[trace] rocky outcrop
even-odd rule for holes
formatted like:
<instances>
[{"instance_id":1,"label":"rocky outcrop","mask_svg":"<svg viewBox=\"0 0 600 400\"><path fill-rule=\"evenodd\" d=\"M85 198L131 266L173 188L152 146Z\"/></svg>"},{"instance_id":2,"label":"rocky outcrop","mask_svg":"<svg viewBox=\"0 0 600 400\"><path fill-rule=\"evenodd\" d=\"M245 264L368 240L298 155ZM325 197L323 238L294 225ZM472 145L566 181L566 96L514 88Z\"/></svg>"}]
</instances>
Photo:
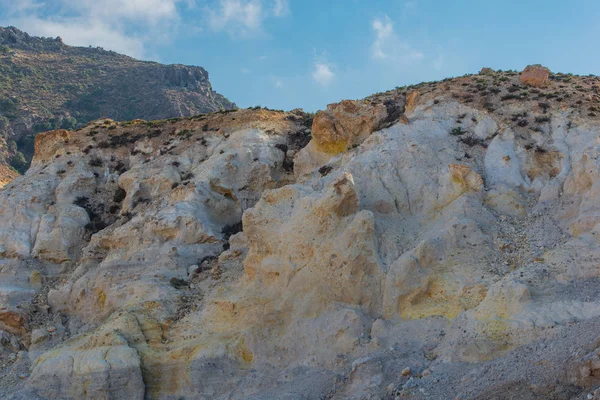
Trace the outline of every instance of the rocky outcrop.
<instances>
[{"instance_id":1,"label":"rocky outcrop","mask_svg":"<svg viewBox=\"0 0 600 400\"><path fill-rule=\"evenodd\" d=\"M322 166L333 156L358 146L376 130L382 128L384 124L395 122L401 115L401 106L395 101L390 101L385 104L372 104L362 101L347 100L337 103L328 105L326 111L320 111L315 115L312 126L312 139L306 148L301 151L296 160L296 170L298 174L303 175L309 173Z\"/></svg>"},{"instance_id":2,"label":"rocky outcrop","mask_svg":"<svg viewBox=\"0 0 600 400\"><path fill-rule=\"evenodd\" d=\"M164 122L98 120L78 131L40 134L32 170L0 191L0 366L0 396L12 395L24 398L297 398L411 397L416 399L491 398L501 392L512 398L583 398L597 389L597 334L600 324L598 221L597 164L599 119L582 110L594 102L576 94L567 102L517 99L509 95L520 84L518 74L499 72L384 92L360 102L343 102L318 115L315 124L301 111L239 110ZM590 91L598 83L596 78L571 77L572 83ZM318 146L340 140L347 144L330 154ZM565 84L561 75L554 75L545 94ZM474 91L479 86L497 87L500 93ZM14 370L25 376L14 384Z\"/></svg>"},{"instance_id":3,"label":"rocky outcrop","mask_svg":"<svg viewBox=\"0 0 600 400\"><path fill-rule=\"evenodd\" d=\"M538 64L534 65L530 65L525 68L521 74L520 82L523 85L535 87L542 87L547 85L549 78L550 70Z\"/></svg>"},{"instance_id":4,"label":"rocky outcrop","mask_svg":"<svg viewBox=\"0 0 600 400\"><path fill-rule=\"evenodd\" d=\"M194 90L202 89L202 87L208 84L208 72L200 67L190 67L182 65L172 65L166 67L165 74L165 80L171 85L177 87L186 88Z\"/></svg>"},{"instance_id":5,"label":"rocky outcrop","mask_svg":"<svg viewBox=\"0 0 600 400\"><path fill-rule=\"evenodd\" d=\"M12 168L6 165L0 165L0 189L7 184L18 177L19 175L17 171L16 171Z\"/></svg>"},{"instance_id":6,"label":"rocky outcrop","mask_svg":"<svg viewBox=\"0 0 600 400\"><path fill-rule=\"evenodd\" d=\"M37 163L46 163L60 150L68 145L70 136L69 132L65 130L57 130L38 134L35 139L34 156Z\"/></svg>"},{"instance_id":7,"label":"rocky outcrop","mask_svg":"<svg viewBox=\"0 0 600 400\"><path fill-rule=\"evenodd\" d=\"M313 139L317 150L334 155L344 151L363 142L371 133L377 129L383 119L387 117L387 110L382 104L372 105L361 102L347 100L336 104L330 104L325 111L319 111L314 118L312 129Z\"/></svg>"},{"instance_id":8,"label":"rocky outcrop","mask_svg":"<svg viewBox=\"0 0 600 400\"><path fill-rule=\"evenodd\" d=\"M411 114L415 111L416 107L421 95L419 91L415 90L409 92L406 97L406 102L405 113L407 114Z\"/></svg>"},{"instance_id":9,"label":"rocky outcrop","mask_svg":"<svg viewBox=\"0 0 600 400\"><path fill-rule=\"evenodd\" d=\"M129 347L127 342L120 334L113 332L98 332L91 338L83 338L72 344L69 349L63 351L56 357L46 354L37 359L35 367L29 381L31 386L39 390L39 394L47 398L132 399L140 400L144 399L145 388L141 370L140 359L135 349Z\"/></svg>"}]
</instances>

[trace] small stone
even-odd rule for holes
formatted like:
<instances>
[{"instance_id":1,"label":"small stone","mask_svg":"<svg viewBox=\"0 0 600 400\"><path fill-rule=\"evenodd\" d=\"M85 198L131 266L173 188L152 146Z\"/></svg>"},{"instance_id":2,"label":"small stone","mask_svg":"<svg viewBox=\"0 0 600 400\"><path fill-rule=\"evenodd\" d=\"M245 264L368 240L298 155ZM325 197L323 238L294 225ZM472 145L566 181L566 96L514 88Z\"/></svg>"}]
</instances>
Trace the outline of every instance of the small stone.
<instances>
[{"instance_id":1,"label":"small stone","mask_svg":"<svg viewBox=\"0 0 600 400\"><path fill-rule=\"evenodd\" d=\"M192 265L188 267L188 275L191 275L192 273L196 272L196 270L200 267L197 265Z\"/></svg>"},{"instance_id":2,"label":"small stone","mask_svg":"<svg viewBox=\"0 0 600 400\"><path fill-rule=\"evenodd\" d=\"M55 327L51 326L52 327L49 327L46 329L48 333L52 333L56 332L57 329Z\"/></svg>"},{"instance_id":3,"label":"small stone","mask_svg":"<svg viewBox=\"0 0 600 400\"><path fill-rule=\"evenodd\" d=\"M408 366L407 368L405 368L401 371L401 375L404 377L406 377L410 375L411 374L411 370Z\"/></svg>"},{"instance_id":4,"label":"small stone","mask_svg":"<svg viewBox=\"0 0 600 400\"><path fill-rule=\"evenodd\" d=\"M593 394L589 393L587 396L587 398L588 400L592 400L594 396Z\"/></svg>"},{"instance_id":5,"label":"small stone","mask_svg":"<svg viewBox=\"0 0 600 400\"><path fill-rule=\"evenodd\" d=\"M388 394L392 394L393 393L395 389L395 386L392 382L391 384L387 386L386 390Z\"/></svg>"},{"instance_id":6,"label":"small stone","mask_svg":"<svg viewBox=\"0 0 600 400\"><path fill-rule=\"evenodd\" d=\"M20 374L19 377L19 379L24 380L28 378L30 376L26 374Z\"/></svg>"},{"instance_id":7,"label":"small stone","mask_svg":"<svg viewBox=\"0 0 600 400\"><path fill-rule=\"evenodd\" d=\"M422 374L422 376L429 376L431 373L432 372L428 369L425 369Z\"/></svg>"},{"instance_id":8,"label":"small stone","mask_svg":"<svg viewBox=\"0 0 600 400\"><path fill-rule=\"evenodd\" d=\"M29 281L32 287L36 288L40 288L42 285L42 280L40 271L36 270L35 270L31 273Z\"/></svg>"}]
</instances>

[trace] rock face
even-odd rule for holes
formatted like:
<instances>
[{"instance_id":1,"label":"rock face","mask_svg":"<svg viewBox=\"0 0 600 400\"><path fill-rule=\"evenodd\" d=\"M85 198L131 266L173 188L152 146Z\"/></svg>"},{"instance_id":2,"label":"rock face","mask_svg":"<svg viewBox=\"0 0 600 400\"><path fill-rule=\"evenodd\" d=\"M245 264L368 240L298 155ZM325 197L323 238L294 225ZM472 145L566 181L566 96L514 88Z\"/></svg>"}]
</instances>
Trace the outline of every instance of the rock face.
<instances>
[{"instance_id":1,"label":"rock face","mask_svg":"<svg viewBox=\"0 0 600 400\"><path fill-rule=\"evenodd\" d=\"M163 65L156 63L139 61L132 58L98 48L70 47L59 38L54 39L33 37L13 27L5 28L0 27L0 78L3 83L0 93L0 165L9 164L21 172L25 172L32 155L34 134L54 129L74 129L96 119L105 117L120 120L139 118L150 120L187 116L235 108L235 104L213 90L206 70L200 67L177 65Z\"/></svg>"},{"instance_id":2,"label":"rock face","mask_svg":"<svg viewBox=\"0 0 600 400\"><path fill-rule=\"evenodd\" d=\"M383 119L387 117L387 110L381 103L374 106L363 102L346 100L339 103L328 105L327 110L318 112L314 119L312 129L313 139L318 150L334 155L345 151L352 147L360 144L378 127Z\"/></svg>"},{"instance_id":3,"label":"rock face","mask_svg":"<svg viewBox=\"0 0 600 400\"><path fill-rule=\"evenodd\" d=\"M550 70L538 64L534 65L530 65L525 68L521 74L521 84L534 87L541 87L545 86L548 82L550 73Z\"/></svg>"},{"instance_id":4,"label":"rock face","mask_svg":"<svg viewBox=\"0 0 600 400\"><path fill-rule=\"evenodd\" d=\"M0 189L8 183L15 179L19 176L18 172L12 168L6 165L0 165Z\"/></svg>"},{"instance_id":5,"label":"rock face","mask_svg":"<svg viewBox=\"0 0 600 400\"><path fill-rule=\"evenodd\" d=\"M385 123L397 119L401 113L401 106L393 102L374 104L362 101L347 100L337 103L328 105L326 110L317 112L314 118L312 126L312 139L308 146L302 150L296 161L297 165L296 172L302 174L327 162L332 156L342 153L351 148L357 147L373 132L382 127Z\"/></svg>"},{"instance_id":6,"label":"rock face","mask_svg":"<svg viewBox=\"0 0 600 400\"><path fill-rule=\"evenodd\" d=\"M567 102L509 97L520 82L517 73L493 73L394 90L361 101L336 104L314 118L299 111L240 110L165 122L99 120L78 131L52 131L38 136L31 171L0 190L0 330L0 396L18 398L134 398L154 399L193 398L269 399L290 398L397 398L436 399L461 398L582 399L599 388L598 363L600 316L597 184L600 120L588 114L595 101L574 90ZM569 84L593 91L598 78L552 75L543 95ZM319 146L340 141L345 145L332 153ZM480 86L496 87L498 92L472 90ZM28 369L23 379L12 379Z\"/></svg>"},{"instance_id":7,"label":"rock face","mask_svg":"<svg viewBox=\"0 0 600 400\"><path fill-rule=\"evenodd\" d=\"M140 359L137 351L129 346L126 340L116 333L112 332L99 333L90 341L82 340L82 346L72 342L73 347L56 357L49 357L41 356L36 362L37 364L29 380L30 385L35 388L39 388L44 395L50 398L83 398L132 399L143 400L145 390L140 363Z\"/></svg>"},{"instance_id":8,"label":"rock face","mask_svg":"<svg viewBox=\"0 0 600 400\"><path fill-rule=\"evenodd\" d=\"M409 92L406 97L406 103L405 112L408 114L412 114L416 108L418 102L420 98L420 94L418 90L414 90L410 92Z\"/></svg>"}]
</instances>

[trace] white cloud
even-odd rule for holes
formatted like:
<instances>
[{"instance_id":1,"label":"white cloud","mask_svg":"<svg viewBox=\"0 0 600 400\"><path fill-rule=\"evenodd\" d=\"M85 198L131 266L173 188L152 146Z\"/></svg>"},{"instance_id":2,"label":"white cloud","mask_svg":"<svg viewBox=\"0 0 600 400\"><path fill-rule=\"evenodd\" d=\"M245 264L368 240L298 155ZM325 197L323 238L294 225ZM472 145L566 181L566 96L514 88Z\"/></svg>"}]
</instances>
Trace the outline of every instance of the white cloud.
<instances>
[{"instance_id":1,"label":"white cloud","mask_svg":"<svg viewBox=\"0 0 600 400\"><path fill-rule=\"evenodd\" d=\"M120 19L125 19L133 21L144 21L152 23L161 22L165 19L169 20L177 17L177 3L181 3L183 0L79 0L75 1L69 0L58 0L65 6L74 11L78 11L82 15Z\"/></svg>"},{"instance_id":2,"label":"white cloud","mask_svg":"<svg viewBox=\"0 0 600 400\"><path fill-rule=\"evenodd\" d=\"M284 84L282 79L278 77L274 76L273 78L272 76L273 85L274 83L275 88L280 89L284 88Z\"/></svg>"},{"instance_id":3,"label":"white cloud","mask_svg":"<svg viewBox=\"0 0 600 400\"><path fill-rule=\"evenodd\" d=\"M55 37L60 35L67 44L81 46L98 46L143 59L148 56L148 46L170 41L175 32L185 27L186 33L203 31L202 27L185 25L182 21L182 11L194 8L199 1L210 5L204 8L207 17L206 26L214 31L225 31L234 36L247 36L263 32L263 22L270 18L278 18L289 14L289 0L4 0L0 0L0 8L3 12L4 17L0 19L0 25L13 25L33 35Z\"/></svg>"},{"instance_id":4,"label":"white cloud","mask_svg":"<svg viewBox=\"0 0 600 400\"><path fill-rule=\"evenodd\" d=\"M417 10L417 5L418 5L416 1L408 1L403 4L402 11L402 16L406 18L407 17L413 15L415 15Z\"/></svg>"},{"instance_id":5,"label":"white cloud","mask_svg":"<svg viewBox=\"0 0 600 400\"><path fill-rule=\"evenodd\" d=\"M244 74L249 74L251 72L248 68L242 67L240 70L241 73Z\"/></svg>"},{"instance_id":6,"label":"white cloud","mask_svg":"<svg viewBox=\"0 0 600 400\"><path fill-rule=\"evenodd\" d=\"M11 15L17 15L26 12L30 12L35 9L40 7L40 3L35 0L21 0L16 2L12 0L0 0L0 5L4 9L6 14Z\"/></svg>"},{"instance_id":7,"label":"white cloud","mask_svg":"<svg viewBox=\"0 0 600 400\"><path fill-rule=\"evenodd\" d=\"M381 60L389 60L395 63L404 63L421 60L425 55L421 52L412 48L408 43L402 40L395 32L393 23L387 15L383 18L377 18L373 20L371 25L375 35L375 40L372 46L372 55L374 59Z\"/></svg>"},{"instance_id":8,"label":"white cloud","mask_svg":"<svg viewBox=\"0 0 600 400\"><path fill-rule=\"evenodd\" d=\"M312 75L313 79L319 84L323 86L326 86L332 82L335 78L335 74L332 69L332 68L329 64L322 62L317 61L314 63L314 67Z\"/></svg>"},{"instance_id":9,"label":"white cloud","mask_svg":"<svg viewBox=\"0 0 600 400\"><path fill-rule=\"evenodd\" d=\"M387 58L387 53L383 50L386 43L392 36L394 32L393 26L391 22L387 16L384 20L379 19L375 19L372 23L372 28L376 34L376 39L373 45L373 57L382 59Z\"/></svg>"},{"instance_id":10,"label":"white cloud","mask_svg":"<svg viewBox=\"0 0 600 400\"><path fill-rule=\"evenodd\" d=\"M262 25L263 15L262 3L258 0L219 0L219 10L208 9L209 21L208 21L211 28L216 31L226 30L233 34L247 35L247 34L260 29Z\"/></svg>"},{"instance_id":11,"label":"white cloud","mask_svg":"<svg viewBox=\"0 0 600 400\"><path fill-rule=\"evenodd\" d=\"M20 19L15 21L17 26L21 27L31 35L47 37L53 37L60 36L66 44L77 46L86 46L101 47L139 58L145 57L144 42L141 38L131 37L110 26L99 21L90 21L82 19L46 20L34 17Z\"/></svg>"},{"instance_id":12,"label":"white cloud","mask_svg":"<svg viewBox=\"0 0 600 400\"><path fill-rule=\"evenodd\" d=\"M443 54L439 54L433 62L433 66L436 70L440 71L443 69L445 62L445 57Z\"/></svg>"},{"instance_id":13,"label":"white cloud","mask_svg":"<svg viewBox=\"0 0 600 400\"><path fill-rule=\"evenodd\" d=\"M263 24L266 19L274 17L277 18L285 16L289 13L289 7L288 0L218 0L216 7L206 7L206 13L208 17L208 25L215 31L225 31L234 37L247 37L253 35L263 33Z\"/></svg>"},{"instance_id":14,"label":"white cloud","mask_svg":"<svg viewBox=\"0 0 600 400\"><path fill-rule=\"evenodd\" d=\"M151 42L155 43L174 30L180 21L180 7L194 5L189 0L20 0L0 0L0 6L8 10L6 19L0 20L0 24L13 25L33 35L54 37L61 36L66 44L84 46L91 45L101 47L141 58L146 55L146 45Z\"/></svg>"},{"instance_id":15,"label":"white cloud","mask_svg":"<svg viewBox=\"0 0 600 400\"><path fill-rule=\"evenodd\" d=\"M288 0L274 0L273 10L273 14L275 17L279 17L287 15L289 12L289 5Z\"/></svg>"}]
</instances>

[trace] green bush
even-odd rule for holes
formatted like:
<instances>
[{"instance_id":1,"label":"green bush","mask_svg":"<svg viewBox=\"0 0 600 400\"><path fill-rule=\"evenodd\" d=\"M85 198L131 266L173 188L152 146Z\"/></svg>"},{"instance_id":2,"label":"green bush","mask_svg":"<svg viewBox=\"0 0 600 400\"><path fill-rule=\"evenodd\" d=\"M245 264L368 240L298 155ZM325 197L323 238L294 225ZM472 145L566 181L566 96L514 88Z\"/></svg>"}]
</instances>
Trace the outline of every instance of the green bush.
<instances>
[{"instance_id":1,"label":"green bush","mask_svg":"<svg viewBox=\"0 0 600 400\"><path fill-rule=\"evenodd\" d=\"M10 160L10 165L16 170L20 173L23 174L27 171L29 164L22 152L18 152L14 154L14 155Z\"/></svg>"}]
</instances>

